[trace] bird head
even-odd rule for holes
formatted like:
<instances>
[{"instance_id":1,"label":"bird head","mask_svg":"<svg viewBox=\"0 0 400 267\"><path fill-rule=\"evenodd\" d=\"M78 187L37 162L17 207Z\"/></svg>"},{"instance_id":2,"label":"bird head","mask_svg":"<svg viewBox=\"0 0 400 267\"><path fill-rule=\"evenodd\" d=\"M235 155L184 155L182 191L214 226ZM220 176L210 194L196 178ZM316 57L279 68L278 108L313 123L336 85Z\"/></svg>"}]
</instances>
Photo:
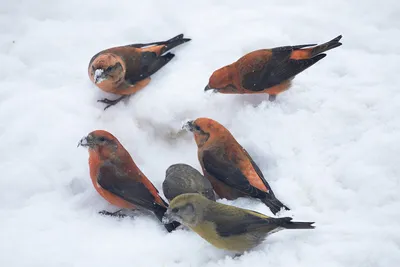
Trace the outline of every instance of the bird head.
<instances>
[{"instance_id":1,"label":"bird head","mask_svg":"<svg viewBox=\"0 0 400 267\"><path fill-rule=\"evenodd\" d=\"M193 121L189 121L184 124L183 128L189 131L193 132L198 147L200 147L214 138L223 138L230 135L229 131L223 126L219 123L209 118L199 118Z\"/></svg>"},{"instance_id":2,"label":"bird head","mask_svg":"<svg viewBox=\"0 0 400 267\"><path fill-rule=\"evenodd\" d=\"M163 217L162 222L166 224L176 221L180 222L180 223L189 227L193 227L197 225L203 218L204 211L210 201L208 199L197 193L185 193L187 194L182 194L174 198L170 203L168 208Z\"/></svg>"},{"instance_id":3,"label":"bird head","mask_svg":"<svg viewBox=\"0 0 400 267\"><path fill-rule=\"evenodd\" d=\"M124 66L122 65L122 61L119 57L112 54L105 53L107 54L102 54L95 58L89 70L89 75L91 79L96 85L100 85L104 83L118 83L118 81L123 81L125 74Z\"/></svg>"},{"instance_id":4,"label":"bird head","mask_svg":"<svg viewBox=\"0 0 400 267\"><path fill-rule=\"evenodd\" d=\"M87 147L91 152L95 152L100 158L105 159L111 159L116 158L118 159L124 157L128 153L120 143L117 138L110 133L106 131L102 130L95 130L90 133L86 136L82 138L78 144L78 146Z\"/></svg>"},{"instance_id":5,"label":"bird head","mask_svg":"<svg viewBox=\"0 0 400 267\"><path fill-rule=\"evenodd\" d=\"M214 92L225 93L234 93L237 91L235 86L233 84L232 72L232 68L231 65L230 65L223 67L213 72L213 73L209 79L209 84L205 87L204 91L206 91L213 90Z\"/></svg>"}]
</instances>

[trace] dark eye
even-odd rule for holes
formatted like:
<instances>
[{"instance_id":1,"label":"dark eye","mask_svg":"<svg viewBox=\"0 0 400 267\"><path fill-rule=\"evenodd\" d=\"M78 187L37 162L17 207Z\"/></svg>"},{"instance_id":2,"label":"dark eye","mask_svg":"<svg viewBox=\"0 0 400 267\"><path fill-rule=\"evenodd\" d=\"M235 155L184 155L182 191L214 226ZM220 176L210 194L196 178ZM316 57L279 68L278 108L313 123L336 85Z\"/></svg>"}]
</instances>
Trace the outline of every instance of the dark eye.
<instances>
[{"instance_id":1,"label":"dark eye","mask_svg":"<svg viewBox=\"0 0 400 267\"><path fill-rule=\"evenodd\" d=\"M202 129L197 125L195 125L195 129L196 131L200 131Z\"/></svg>"},{"instance_id":2,"label":"dark eye","mask_svg":"<svg viewBox=\"0 0 400 267\"><path fill-rule=\"evenodd\" d=\"M110 66L108 68L107 67L105 71L108 72L112 70L113 68L114 67Z\"/></svg>"},{"instance_id":3,"label":"dark eye","mask_svg":"<svg viewBox=\"0 0 400 267\"><path fill-rule=\"evenodd\" d=\"M103 137L99 137L98 141L99 140L101 142L103 142L107 140Z\"/></svg>"},{"instance_id":4,"label":"dark eye","mask_svg":"<svg viewBox=\"0 0 400 267\"><path fill-rule=\"evenodd\" d=\"M179 208L173 208L172 211L173 213L177 213L179 210Z\"/></svg>"}]
</instances>

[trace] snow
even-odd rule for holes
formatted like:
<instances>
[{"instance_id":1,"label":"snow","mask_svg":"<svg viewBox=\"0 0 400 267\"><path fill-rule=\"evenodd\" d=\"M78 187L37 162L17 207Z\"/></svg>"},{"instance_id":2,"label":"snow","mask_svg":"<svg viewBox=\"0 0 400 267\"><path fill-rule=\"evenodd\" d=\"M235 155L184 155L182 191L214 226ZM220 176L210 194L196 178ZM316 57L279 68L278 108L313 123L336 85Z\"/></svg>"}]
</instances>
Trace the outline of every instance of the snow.
<instances>
[{"instance_id":1,"label":"snow","mask_svg":"<svg viewBox=\"0 0 400 267\"><path fill-rule=\"evenodd\" d=\"M3 65L0 75L0 173L0 266L152 266L253 266L396 267L400 265L400 170L398 160L400 149L400 86L398 75L400 68L400 4L396 0L376 1L259 0L249 1L168 1L90 0L84 1L16 0L3 2L0 9L0 61ZM76 147L81 137L96 129L105 129L117 136L149 179L160 189L167 167L180 161L200 169L193 136L180 130L182 122L198 117L210 117L224 124L256 160L280 200L293 210L280 213L301 221L315 221L316 229L311 231L281 231L272 235L257 249L238 258L215 248L190 231L181 230L168 234L154 217L138 213L134 218L116 219L96 214L101 209L116 210L96 193L89 178L87 150ZM276 46L326 42L343 33L342 46L328 52L328 56L298 76L290 90L278 96L276 102L270 103L267 96L238 96L204 93L203 89L214 70L232 62L251 50ZM119 45L166 40L182 32L193 41L174 49L176 57L154 76L149 86L126 101L104 111L104 104L95 102L105 97L117 98L104 93L92 84L86 74L90 57L103 49ZM258 201L239 199L228 203L272 215L268 208Z\"/></svg>"}]
</instances>

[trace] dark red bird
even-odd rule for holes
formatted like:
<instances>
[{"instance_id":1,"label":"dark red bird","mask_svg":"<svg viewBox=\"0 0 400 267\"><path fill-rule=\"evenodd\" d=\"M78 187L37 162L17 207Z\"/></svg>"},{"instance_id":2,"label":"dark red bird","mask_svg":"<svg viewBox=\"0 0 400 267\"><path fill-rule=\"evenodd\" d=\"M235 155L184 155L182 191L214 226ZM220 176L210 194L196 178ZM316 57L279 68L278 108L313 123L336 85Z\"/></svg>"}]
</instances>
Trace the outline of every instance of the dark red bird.
<instances>
[{"instance_id":1,"label":"dark red bird","mask_svg":"<svg viewBox=\"0 0 400 267\"><path fill-rule=\"evenodd\" d=\"M134 44L116 47L104 50L94 55L90 61L88 69L88 73L91 80L94 84L104 91L122 96L115 100L103 99L98 101L107 104L105 109L117 103L124 98L138 91L148 85L152 75L168 63L175 55L167 52L175 47L191 40L192 39L184 38L182 33L169 40L149 43Z\"/></svg>"},{"instance_id":2,"label":"dark red bird","mask_svg":"<svg viewBox=\"0 0 400 267\"><path fill-rule=\"evenodd\" d=\"M205 91L212 90L219 93L228 94L254 94L265 93L269 94L269 100L274 101L277 94L289 89L295 76L308 68L326 56L324 52L342 45L339 41L342 37L341 35L326 43L320 45L312 44L278 47L270 49L262 49L251 52L245 55L235 62L219 69L214 72L209 79L209 84L205 87Z\"/></svg>"},{"instance_id":3,"label":"dark red bird","mask_svg":"<svg viewBox=\"0 0 400 267\"><path fill-rule=\"evenodd\" d=\"M122 209L131 209L142 208L152 211L157 217L161 221L167 209L168 205L161 197L155 187L140 170L135 163L128 152L117 139L111 133L101 130L97 130L90 133L79 142L78 146L88 147L89 151L89 158L90 176L93 184L98 193L110 203ZM169 232L175 229L180 224L176 222L164 225ZM100 213L111 215L116 214L103 211Z\"/></svg>"}]
</instances>

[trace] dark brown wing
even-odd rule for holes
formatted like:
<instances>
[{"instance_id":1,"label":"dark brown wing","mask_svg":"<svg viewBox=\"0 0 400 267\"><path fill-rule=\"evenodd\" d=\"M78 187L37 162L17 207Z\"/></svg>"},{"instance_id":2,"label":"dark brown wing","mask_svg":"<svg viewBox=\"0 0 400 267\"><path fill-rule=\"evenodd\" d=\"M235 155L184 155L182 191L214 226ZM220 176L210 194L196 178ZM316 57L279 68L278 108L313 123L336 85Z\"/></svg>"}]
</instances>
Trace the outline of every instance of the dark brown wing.
<instances>
[{"instance_id":1,"label":"dark brown wing","mask_svg":"<svg viewBox=\"0 0 400 267\"><path fill-rule=\"evenodd\" d=\"M218 157L214 151L210 150L204 150L202 159L204 168L207 172L218 180L229 186L234 188L250 196L257 198L265 198L267 193L260 190L256 187L252 186L240 169L236 167L233 163L221 157Z\"/></svg>"},{"instance_id":2,"label":"dark brown wing","mask_svg":"<svg viewBox=\"0 0 400 267\"><path fill-rule=\"evenodd\" d=\"M211 207L205 214L205 218L206 220L214 222L216 226L216 231L223 237L227 237L244 234L252 231L256 231L260 229L264 232L269 232L277 227L276 220L277 219L264 217L265 215L252 211L247 212L239 208L232 210L232 207L226 208L220 204L218 205L218 209ZM258 213L261 216L257 216Z\"/></svg>"},{"instance_id":3,"label":"dark brown wing","mask_svg":"<svg viewBox=\"0 0 400 267\"><path fill-rule=\"evenodd\" d=\"M151 211L155 212L161 210L166 210L166 208L162 206L157 203L154 197L144 184L136 181L130 177L125 174L118 172L113 164L109 162L105 162L100 168L98 178L97 176L97 181L102 188L127 201L131 203Z\"/></svg>"},{"instance_id":4,"label":"dark brown wing","mask_svg":"<svg viewBox=\"0 0 400 267\"><path fill-rule=\"evenodd\" d=\"M129 47L140 48L153 45L160 46L162 45L161 49L158 54L154 51L148 50L150 51L143 50L138 58L135 58L135 60L139 60L135 68L128 69L126 73L125 80L129 83L133 84L136 82L144 79L151 76L167 64L175 55L171 53L165 53L177 46L192 40L188 38L184 38L184 34L180 34L170 39L165 41L140 44L135 44L129 45Z\"/></svg>"},{"instance_id":5,"label":"dark brown wing","mask_svg":"<svg viewBox=\"0 0 400 267\"><path fill-rule=\"evenodd\" d=\"M309 59L300 60L290 59L292 51L310 45L301 45L299 46L289 46L279 47L271 49L271 56L264 66L258 70L249 72L243 76L242 83L243 88L253 91L261 91L279 84L292 78L314 64L327 55L325 54L321 54Z\"/></svg>"}]
</instances>

